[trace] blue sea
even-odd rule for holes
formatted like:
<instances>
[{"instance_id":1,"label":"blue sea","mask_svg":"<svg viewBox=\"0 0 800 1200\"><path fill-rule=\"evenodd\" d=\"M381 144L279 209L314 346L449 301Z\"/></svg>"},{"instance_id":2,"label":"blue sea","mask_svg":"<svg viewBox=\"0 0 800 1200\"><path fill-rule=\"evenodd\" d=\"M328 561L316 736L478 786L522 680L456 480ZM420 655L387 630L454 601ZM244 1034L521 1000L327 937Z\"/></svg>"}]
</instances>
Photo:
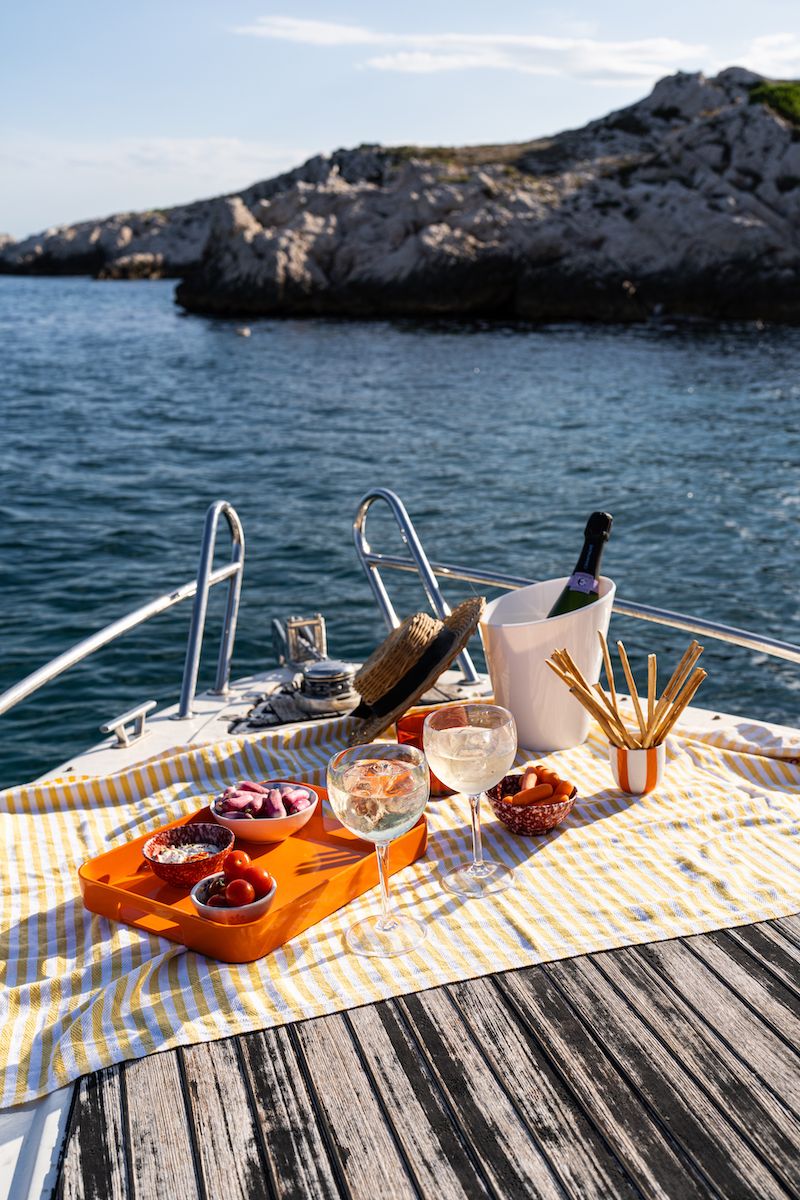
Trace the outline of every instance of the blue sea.
<instances>
[{"instance_id":1,"label":"blue sea","mask_svg":"<svg viewBox=\"0 0 800 1200\"><path fill-rule=\"evenodd\" d=\"M668 607L800 642L797 552L800 511L800 328L695 325L522 327L484 324L270 320L252 322L252 337L236 336L237 321L183 315L173 302L174 283L0 277L0 397L2 690L87 634L195 574L205 507L218 496L232 501L244 521L247 555L234 675L271 665L271 617L322 610L329 619L329 647L336 656L360 658L382 637L382 623L352 548L351 523L360 495L374 485L389 486L403 497L431 556L541 578L568 573L577 555L587 514L596 507L612 511L616 522L603 565L625 599ZM98 725L143 698L172 702L179 691L190 605L184 605L142 627L1 718L0 787L32 778L98 738ZM795 724L800 683L799 667L708 640L703 662L710 675L697 700L728 711ZM615 617L612 632L624 637L636 670L655 649L665 667L683 651L689 635ZM200 683L212 681L223 597L217 588ZM399 612L412 612L423 600L412 577L392 575ZM387 521L372 515L372 544L399 552L400 540ZM472 589L444 588L453 602Z\"/></svg>"}]
</instances>

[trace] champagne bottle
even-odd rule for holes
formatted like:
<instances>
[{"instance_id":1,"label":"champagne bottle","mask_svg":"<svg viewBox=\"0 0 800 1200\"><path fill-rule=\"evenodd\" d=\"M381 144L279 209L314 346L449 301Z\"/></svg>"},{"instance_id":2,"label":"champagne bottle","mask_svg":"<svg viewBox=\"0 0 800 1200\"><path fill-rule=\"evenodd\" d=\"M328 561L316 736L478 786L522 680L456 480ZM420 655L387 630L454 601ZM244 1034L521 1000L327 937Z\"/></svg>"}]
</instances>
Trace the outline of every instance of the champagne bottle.
<instances>
[{"instance_id":1,"label":"champagne bottle","mask_svg":"<svg viewBox=\"0 0 800 1200\"><path fill-rule=\"evenodd\" d=\"M610 535L613 518L608 512L593 512L589 518L584 531L584 544L573 572L547 616L554 617L575 611L592 603L598 599L600 561L606 543Z\"/></svg>"}]
</instances>

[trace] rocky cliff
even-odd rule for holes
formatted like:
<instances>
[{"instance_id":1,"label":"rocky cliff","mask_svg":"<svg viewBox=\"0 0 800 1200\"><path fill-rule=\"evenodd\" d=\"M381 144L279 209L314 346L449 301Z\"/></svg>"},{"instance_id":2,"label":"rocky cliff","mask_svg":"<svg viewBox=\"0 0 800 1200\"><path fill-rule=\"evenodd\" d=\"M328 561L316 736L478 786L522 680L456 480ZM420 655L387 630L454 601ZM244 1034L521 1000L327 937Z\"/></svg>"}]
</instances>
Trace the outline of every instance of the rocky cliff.
<instances>
[{"instance_id":1,"label":"rocky cliff","mask_svg":"<svg viewBox=\"0 0 800 1200\"><path fill-rule=\"evenodd\" d=\"M661 80L648 98L579 129L525 144L444 149L362 147L312 159L301 167L240 194L157 213L128 215L58 230L0 249L0 269L31 271L87 270L107 276L182 274L176 299L191 311L237 314L432 315L482 315L539 320L576 319L633 320L659 313L800 321L800 125L793 107L797 95L742 69L732 68L713 78L680 74Z\"/></svg>"}]
</instances>

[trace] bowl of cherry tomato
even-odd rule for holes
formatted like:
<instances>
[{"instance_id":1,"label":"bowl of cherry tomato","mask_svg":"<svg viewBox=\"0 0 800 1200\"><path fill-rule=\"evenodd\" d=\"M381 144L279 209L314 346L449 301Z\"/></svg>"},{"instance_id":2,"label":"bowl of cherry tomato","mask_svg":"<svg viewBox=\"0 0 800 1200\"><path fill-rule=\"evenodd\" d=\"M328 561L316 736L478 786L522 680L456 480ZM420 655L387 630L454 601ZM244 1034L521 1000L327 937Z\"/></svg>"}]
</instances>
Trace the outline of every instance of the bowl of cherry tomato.
<instances>
[{"instance_id":1,"label":"bowl of cherry tomato","mask_svg":"<svg viewBox=\"0 0 800 1200\"><path fill-rule=\"evenodd\" d=\"M274 900L277 888L276 880L265 868L251 862L249 855L245 851L234 850L225 857L222 871L208 876L195 885L190 894L193 905L200 916L215 922L229 925L246 923L257 919L266 913Z\"/></svg>"}]
</instances>

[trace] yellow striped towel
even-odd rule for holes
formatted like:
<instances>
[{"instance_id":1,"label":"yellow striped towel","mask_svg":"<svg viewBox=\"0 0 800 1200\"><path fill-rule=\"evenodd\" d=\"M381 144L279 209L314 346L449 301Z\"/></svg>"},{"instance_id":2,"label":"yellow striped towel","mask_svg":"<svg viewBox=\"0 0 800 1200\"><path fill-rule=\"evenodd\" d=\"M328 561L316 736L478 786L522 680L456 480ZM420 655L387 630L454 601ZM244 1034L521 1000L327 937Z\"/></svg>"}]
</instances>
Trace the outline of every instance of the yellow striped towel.
<instances>
[{"instance_id":1,"label":"yellow striped towel","mask_svg":"<svg viewBox=\"0 0 800 1200\"><path fill-rule=\"evenodd\" d=\"M468 808L462 797L431 801L428 809L430 846L427 857L393 877L394 900L428 923L428 937L418 952L383 962L357 958L343 946L343 930L379 904L373 891L259 962L238 967L208 960L175 944L88 913L82 908L76 872L78 864L110 846L199 807L201 797L241 778L295 778L322 783L328 758L344 741L344 723L337 721L295 733L278 732L181 750L106 778L19 787L0 794L0 824L6 849L2 883L2 981L0 1028L1 1105L19 1103L45 1094L90 1071L168 1047L231 1036L461 979L617 946L648 942L790 914L798 909L800 741L750 723L732 731L670 737L665 782L655 793L637 799L613 790L605 746L594 728L586 745L549 757L559 774L577 783L580 797L562 827L535 839L515 838L485 811L486 850L516 869L516 887L489 900L463 902L441 890L439 873L469 855Z\"/></svg>"}]
</instances>

